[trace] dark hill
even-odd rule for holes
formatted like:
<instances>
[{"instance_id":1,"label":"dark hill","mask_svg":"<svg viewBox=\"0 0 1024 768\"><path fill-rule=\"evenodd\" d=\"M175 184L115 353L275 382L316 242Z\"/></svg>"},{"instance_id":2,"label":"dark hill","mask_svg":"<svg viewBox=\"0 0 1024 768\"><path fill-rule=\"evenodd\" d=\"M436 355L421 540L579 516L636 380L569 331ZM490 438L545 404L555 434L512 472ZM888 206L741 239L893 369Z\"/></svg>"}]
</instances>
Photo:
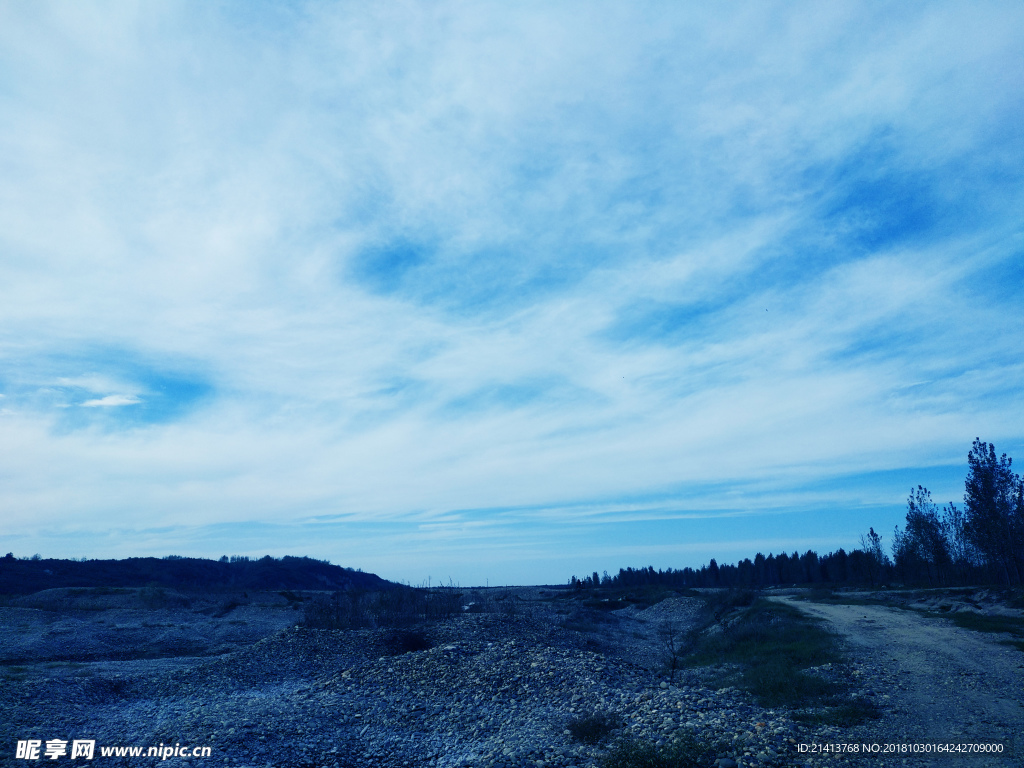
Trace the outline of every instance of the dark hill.
<instances>
[{"instance_id":1,"label":"dark hill","mask_svg":"<svg viewBox=\"0 0 1024 768\"><path fill-rule=\"evenodd\" d=\"M231 562L171 556L167 558L130 558L122 560L95 560L81 561L52 559L22 560L9 556L0 559L0 594L29 594L45 589L64 587L141 587L153 584L181 590L313 590L385 589L398 586L375 575L304 557L287 556L277 559L268 556L258 560L235 558Z\"/></svg>"}]
</instances>

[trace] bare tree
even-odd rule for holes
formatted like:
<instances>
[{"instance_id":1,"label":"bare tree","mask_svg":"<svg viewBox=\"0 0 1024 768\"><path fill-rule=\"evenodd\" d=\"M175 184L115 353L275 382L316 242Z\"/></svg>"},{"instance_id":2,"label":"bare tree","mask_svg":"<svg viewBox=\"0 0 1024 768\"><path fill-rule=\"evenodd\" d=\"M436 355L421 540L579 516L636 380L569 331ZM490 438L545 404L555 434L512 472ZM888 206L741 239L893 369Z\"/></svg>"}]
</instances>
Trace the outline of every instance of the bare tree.
<instances>
[{"instance_id":1,"label":"bare tree","mask_svg":"<svg viewBox=\"0 0 1024 768\"><path fill-rule=\"evenodd\" d=\"M682 666L681 661L688 651L690 646L687 642L688 634L673 621L666 621L659 627L659 637L668 655L667 664L670 671L670 682L674 682L675 673Z\"/></svg>"}]
</instances>

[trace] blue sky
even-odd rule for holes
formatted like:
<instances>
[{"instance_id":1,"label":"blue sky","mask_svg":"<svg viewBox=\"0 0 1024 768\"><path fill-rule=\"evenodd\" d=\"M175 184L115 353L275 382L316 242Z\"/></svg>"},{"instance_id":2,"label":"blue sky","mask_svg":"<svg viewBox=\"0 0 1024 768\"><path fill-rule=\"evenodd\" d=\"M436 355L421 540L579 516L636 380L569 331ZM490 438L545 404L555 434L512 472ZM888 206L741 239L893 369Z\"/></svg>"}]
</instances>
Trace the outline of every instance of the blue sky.
<instances>
[{"instance_id":1,"label":"blue sky","mask_svg":"<svg viewBox=\"0 0 1024 768\"><path fill-rule=\"evenodd\" d=\"M927 485L938 501L961 501L967 452L977 436L1024 462L1024 9L1019 3L585 3L52 3L7 4L0 9L0 534L3 551L52 557L308 555L413 583L562 583L572 575L629 566L681 567L783 550L852 548L870 525L889 539L912 486Z\"/></svg>"}]
</instances>

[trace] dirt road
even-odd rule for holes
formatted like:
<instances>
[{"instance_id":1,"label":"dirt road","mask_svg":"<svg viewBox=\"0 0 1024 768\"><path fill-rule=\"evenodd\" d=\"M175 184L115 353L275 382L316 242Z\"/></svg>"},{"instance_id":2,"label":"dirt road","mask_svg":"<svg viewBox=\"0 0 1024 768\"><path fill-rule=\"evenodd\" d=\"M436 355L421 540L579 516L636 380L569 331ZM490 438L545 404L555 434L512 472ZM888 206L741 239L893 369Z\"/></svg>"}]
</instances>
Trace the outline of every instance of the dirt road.
<instances>
[{"instance_id":1,"label":"dirt road","mask_svg":"<svg viewBox=\"0 0 1024 768\"><path fill-rule=\"evenodd\" d=\"M888 714L869 728L879 740L897 743L1002 743L1006 750L1001 757L972 757L938 756L932 758L879 761L878 765L956 766L1024 766L1024 652L999 642L1000 636L961 629L945 619L929 617L916 612L880 606L822 604L779 598L807 613L825 620L844 638L846 649L856 668L853 674L865 683Z\"/></svg>"}]
</instances>

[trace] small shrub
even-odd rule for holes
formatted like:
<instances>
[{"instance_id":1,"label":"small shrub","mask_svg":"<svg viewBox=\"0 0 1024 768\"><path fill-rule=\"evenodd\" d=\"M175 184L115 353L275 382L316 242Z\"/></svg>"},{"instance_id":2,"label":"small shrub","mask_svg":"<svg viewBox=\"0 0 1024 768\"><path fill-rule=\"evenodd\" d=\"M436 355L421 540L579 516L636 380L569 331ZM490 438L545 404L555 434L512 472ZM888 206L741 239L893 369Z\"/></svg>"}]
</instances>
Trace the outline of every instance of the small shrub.
<instances>
[{"instance_id":1,"label":"small shrub","mask_svg":"<svg viewBox=\"0 0 1024 768\"><path fill-rule=\"evenodd\" d=\"M632 740L625 740L618 743L605 755L601 763L602 768L701 768L714 761L714 747L691 736L687 736L672 744L660 747L648 741Z\"/></svg>"},{"instance_id":2,"label":"small shrub","mask_svg":"<svg viewBox=\"0 0 1024 768\"><path fill-rule=\"evenodd\" d=\"M212 614L213 618L222 618L232 611L243 604L234 598L223 601Z\"/></svg>"},{"instance_id":3,"label":"small shrub","mask_svg":"<svg viewBox=\"0 0 1024 768\"><path fill-rule=\"evenodd\" d=\"M957 626L975 631L995 633L1008 633L1018 636L1024 637L1024 619L1011 616L994 616L977 613L970 611L962 611L949 615Z\"/></svg>"},{"instance_id":4,"label":"small shrub","mask_svg":"<svg viewBox=\"0 0 1024 768\"><path fill-rule=\"evenodd\" d=\"M372 618L366 609L359 594L335 592L332 596L317 595L304 603L302 625L312 629L325 629L332 630L362 628L374 626Z\"/></svg>"},{"instance_id":5,"label":"small shrub","mask_svg":"<svg viewBox=\"0 0 1024 768\"><path fill-rule=\"evenodd\" d=\"M386 645L390 655L396 655L427 650L431 647L431 644L426 636L421 632L413 630L394 631L386 638Z\"/></svg>"},{"instance_id":6,"label":"small shrub","mask_svg":"<svg viewBox=\"0 0 1024 768\"><path fill-rule=\"evenodd\" d=\"M494 599L499 612L507 616L511 616L518 615L521 610L518 597L510 591L506 591Z\"/></svg>"},{"instance_id":7,"label":"small shrub","mask_svg":"<svg viewBox=\"0 0 1024 768\"><path fill-rule=\"evenodd\" d=\"M675 672L682 667L682 660L685 655L692 651L697 641L697 634L682 628L670 621L662 623L658 630L658 636L666 653L665 662L666 669L670 672L670 681L674 682Z\"/></svg>"},{"instance_id":8,"label":"small shrub","mask_svg":"<svg viewBox=\"0 0 1024 768\"><path fill-rule=\"evenodd\" d=\"M167 607L170 602L166 591L162 586L152 583L138 591L140 600L146 608L153 610Z\"/></svg>"},{"instance_id":9,"label":"small shrub","mask_svg":"<svg viewBox=\"0 0 1024 768\"><path fill-rule=\"evenodd\" d=\"M424 594L424 612L426 620L439 620L449 618L454 615L461 612L463 595L453 583L448 585L427 590Z\"/></svg>"},{"instance_id":10,"label":"small shrub","mask_svg":"<svg viewBox=\"0 0 1024 768\"><path fill-rule=\"evenodd\" d=\"M868 720L880 719L882 712L874 703L861 700L854 700L813 712L797 712L792 715L793 720L806 723L820 725L828 725L840 727L850 727L861 724Z\"/></svg>"},{"instance_id":11,"label":"small shrub","mask_svg":"<svg viewBox=\"0 0 1024 768\"><path fill-rule=\"evenodd\" d=\"M705 610L713 616L715 620L719 620L737 609L749 607L755 603L758 597L758 593L749 589L720 589L704 593L700 596L705 601Z\"/></svg>"},{"instance_id":12,"label":"small shrub","mask_svg":"<svg viewBox=\"0 0 1024 768\"><path fill-rule=\"evenodd\" d=\"M402 586L373 593L367 605L366 610L373 618L374 624L379 627L401 627L410 625L425 617L426 613L425 605L426 601L423 590L417 590L411 587Z\"/></svg>"},{"instance_id":13,"label":"small shrub","mask_svg":"<svg viewBox=\"0 0 1024 768\"><path fill-rule=\"evenodd\" d=\"M612 731L621 726L621 722L618 717L610 713L596 713L586 716L574 718L566 726L572 740L591 745L596 744L608 737Z\"/></svg>"}]
</instances>

